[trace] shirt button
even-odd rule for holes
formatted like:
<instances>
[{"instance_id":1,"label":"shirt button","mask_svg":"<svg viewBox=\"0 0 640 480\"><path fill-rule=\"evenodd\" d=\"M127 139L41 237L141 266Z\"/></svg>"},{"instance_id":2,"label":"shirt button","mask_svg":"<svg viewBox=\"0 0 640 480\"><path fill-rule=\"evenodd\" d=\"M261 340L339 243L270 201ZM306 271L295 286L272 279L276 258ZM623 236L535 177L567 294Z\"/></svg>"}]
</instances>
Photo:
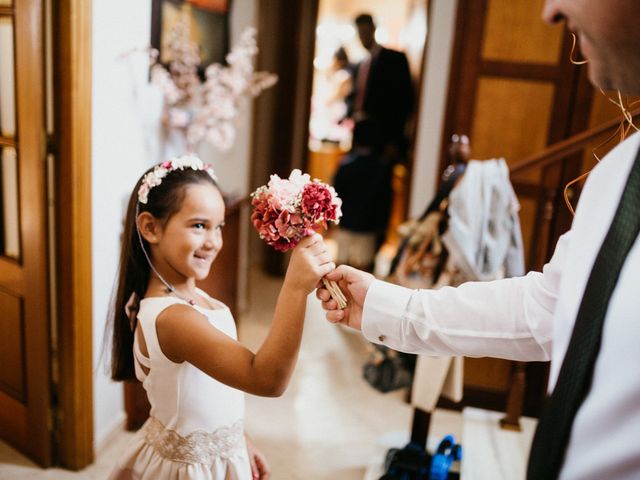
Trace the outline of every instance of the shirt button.
<instances>
[{"instance_id":1,"label":"shirt button","mask_svg":"<svg viewBox=\"0 0 640 480\"><path fill-rule=\"evenodd\" d=\"M386 336L384 335L379 335L378 339L380 342L384 342L386 340Z\"/></svg>"}]
</instances>

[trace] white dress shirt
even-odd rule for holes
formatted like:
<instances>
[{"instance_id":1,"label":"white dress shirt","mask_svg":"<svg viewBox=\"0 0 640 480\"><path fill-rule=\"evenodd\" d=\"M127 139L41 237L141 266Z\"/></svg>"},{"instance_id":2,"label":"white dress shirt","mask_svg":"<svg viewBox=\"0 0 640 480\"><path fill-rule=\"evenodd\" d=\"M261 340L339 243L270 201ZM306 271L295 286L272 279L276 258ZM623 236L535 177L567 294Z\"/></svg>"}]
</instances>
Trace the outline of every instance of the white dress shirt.
<instances>
[{"instance_id":1,"label":"white dress shirt","mask_svg":"<svg viewBox=\"0 0 640 480\"><path fill-rule=\"evenodd\" d=\"M463 355L473 357L489 356L524 361L552 360L548 391L553 389L570 339L575 319L592 266L612 220L640 143L640 134L634 134L610 152L590 175L581 196L571 230L559 239L553 257L541 272L531 272L523 277L487 282L466 283L457 288L445 287L439 290L412 290L375 280L370 286L364 304L362 331L368 340L399 350L427 355ZM591 390L577 413L560 478L565 480L640 479L640 240L636 240L628 255L610 300L604 325L600 352L595 365Z\"/></svg>"}]
</instances>

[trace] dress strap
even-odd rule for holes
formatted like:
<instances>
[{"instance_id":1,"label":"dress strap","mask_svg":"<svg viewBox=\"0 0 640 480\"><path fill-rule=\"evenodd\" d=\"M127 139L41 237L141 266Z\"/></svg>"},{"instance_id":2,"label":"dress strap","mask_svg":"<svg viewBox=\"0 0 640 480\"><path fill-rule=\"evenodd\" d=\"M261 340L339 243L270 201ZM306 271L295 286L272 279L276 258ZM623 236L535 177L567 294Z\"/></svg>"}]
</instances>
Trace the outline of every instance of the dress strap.
<instances>
[{"instance_id":1,"label":"dress strap","mask_svg":"<svg viewBox=\"0 0 640 480\"><path fill-rule=\"evenodd\" d=\"M144 382L147 376L142 367L149 369L151 368L151 360L143 355L140 349L138 338L139 338L139 331L137 328L134 333L134 342L133 346L134 362L134 366L136 377L139 381Z\"/></svg>"}]
</instances>

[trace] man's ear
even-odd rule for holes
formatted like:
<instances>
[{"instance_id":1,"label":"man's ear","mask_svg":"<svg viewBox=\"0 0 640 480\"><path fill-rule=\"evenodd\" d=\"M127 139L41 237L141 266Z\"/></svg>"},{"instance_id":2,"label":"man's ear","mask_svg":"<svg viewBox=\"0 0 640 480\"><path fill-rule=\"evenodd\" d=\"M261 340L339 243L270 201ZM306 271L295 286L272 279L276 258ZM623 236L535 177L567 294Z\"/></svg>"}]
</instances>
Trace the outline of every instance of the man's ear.
<instances>
[{"instance_id":1,"label":"man's ear","mask_svg":"<svg viewBox=\"0 0 640 480\"><path fill-rule=\"evenodd\" d=\"M139 214L137 218L137 225L141 235L149 244L157 244L160 238L161 228L159 223L157 219L150 213L145 211Z\"/></svg>"}]
</instances>

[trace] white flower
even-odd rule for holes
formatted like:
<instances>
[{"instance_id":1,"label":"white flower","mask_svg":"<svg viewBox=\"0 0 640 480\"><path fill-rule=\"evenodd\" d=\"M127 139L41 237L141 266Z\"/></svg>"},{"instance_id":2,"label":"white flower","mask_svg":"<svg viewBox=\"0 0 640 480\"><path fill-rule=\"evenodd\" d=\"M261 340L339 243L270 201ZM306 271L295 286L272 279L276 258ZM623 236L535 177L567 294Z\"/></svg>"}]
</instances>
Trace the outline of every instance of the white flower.
<instances>
[{"instance_id":1,"label":"white flower","mask_svg":"<svg viewBox=\"0 0 640 480\"><path fill-rule=\"evenodd\" d=\"M228 151L232 146L235 139L235 129L231 123L227 122L218 122L216 125L209 128L206 137L209 142L216 146L222 151Z\"/></svg>"},{"instance_id":2,"label":"white flower","mask_svg":"<svg viewBox=\"0 0 640 480\"><path fill-rule=\"evenodd\" d=\"M289 180L301 190L306 184L310 182L310 174L302 174L301 170L295 169L290 173Z\"/></svg>"},{"instance_id":3,"label":"white flower","mask_svg":"<svg viewBox=\"0 0 640 480\"><path fill-rule=\"evenodd\" d=\"M195 155L183 155L164 162L154 167L153 171L149 172L144 176L140 187L138 191L138 199L140 203L146 204L148 200L148 195L151 189L161 184L163 179L170 172L178 170L183 170L187 167L197 171L202 170L206 171L214 181L218 181L213 168L210 164L206 164Z\"/></svg>"},{"instance_id":4,"label":"white flower","mask_svg":"<svg viewBox=\"0 0 640 480\"><path fill-rule=\"evenodd\" d=\"M169 109L168 114L169 120L169 124L174 127L179 128L183 128L189 125L190 120L190 116L189 112L182 108L174 107Z\"/></svg>"}]
</instances>

